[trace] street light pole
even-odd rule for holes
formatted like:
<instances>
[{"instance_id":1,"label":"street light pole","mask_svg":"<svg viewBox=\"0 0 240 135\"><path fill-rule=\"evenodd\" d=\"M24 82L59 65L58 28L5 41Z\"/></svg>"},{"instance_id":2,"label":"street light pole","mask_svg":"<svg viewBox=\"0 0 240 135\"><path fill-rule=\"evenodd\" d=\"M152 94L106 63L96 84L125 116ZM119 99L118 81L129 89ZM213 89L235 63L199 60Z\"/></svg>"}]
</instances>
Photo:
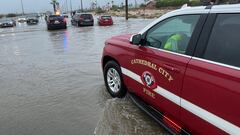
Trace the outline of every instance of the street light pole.
<instances>
[{"instance_id":1,"label":"street light pole","mask_svg":"<svg viewBox=\"0 0 240 135\"><path fill-rule=\"evenodd\" d=\"M66 2L66 11L68 14L68 0L66 0L65 4Z\"/></svg>"},{"instance_id":2,"label":"street light pole","mask_svg":"<svg viewBox=\"0 0 240 135\"><path fill-rule=\"evenodd\" d=\"M81 1L81 10L83 13L83 4L82 0Z\"/></svg>"},{"instance_id":3,"label":"street light pole","mask_svg":"<svg viewBox=\"0 0 240 135\"><path fill-rule=\"evenodd\" d=\"M126 14L125 12L126 16L126 20L128 20L128 0L125 0L125 10Z\"/></svg>"},{"instance_id":4,"label":"street light pole","mask_svg":"<svg viewBox=\"0 0 240 135\"><path fill-rule=\"evenodd\" d=\"M21 0L22 13L23 16L24 14L24 12L23 1Z\"/></svg>"},{"instance_id":5,"label":"street light pole","mask_svg":"<svg viewBox=\"0 0 240 135\"><path fill-rule=\"evenodd\" d=\"M70 0L70 8L72 14L72 1Z\"/></svg>"},{"instance_id":6,"label":"street light pole","mask_svg":"<svg viewBox=\"0 0 240 135\"><path fill-rule=\"evenodd\" d=\"M137 0L135 0L135 8L137 8Z\"/></svg>"}]
</instances>

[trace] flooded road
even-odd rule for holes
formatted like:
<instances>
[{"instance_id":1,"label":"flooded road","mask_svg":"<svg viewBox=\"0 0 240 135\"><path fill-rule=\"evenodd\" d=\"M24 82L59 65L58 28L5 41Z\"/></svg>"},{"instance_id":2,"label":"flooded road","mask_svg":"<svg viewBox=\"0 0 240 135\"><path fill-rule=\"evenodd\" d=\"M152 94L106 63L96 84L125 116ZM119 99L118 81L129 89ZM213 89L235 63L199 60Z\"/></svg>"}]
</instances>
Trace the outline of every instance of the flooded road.
<instances>
[{"instance_id":1,"label":"flooded road","mask_svg":"<svg viewBox=\"0 0 240 135\"><path fill-rule=\"evenodd\" d=\"M134 105L128 97L121 99L112 99L105 90L101 68L101 57L104 41L114 35L129 33L136 33L153 20L134 19L127 21L122 18L114 18L115 22L114 26L108 27L101 27L97 25L90 27L79 28L69 25L67 30L47 31L46 25L42 18L39 25L33 26L28 26L25 24L18 24L16 28L12 28L0 29L0 135L90 135L94 134L101 135L167 135L167 133L154 121Z\"/></svg>"}]
</instances>

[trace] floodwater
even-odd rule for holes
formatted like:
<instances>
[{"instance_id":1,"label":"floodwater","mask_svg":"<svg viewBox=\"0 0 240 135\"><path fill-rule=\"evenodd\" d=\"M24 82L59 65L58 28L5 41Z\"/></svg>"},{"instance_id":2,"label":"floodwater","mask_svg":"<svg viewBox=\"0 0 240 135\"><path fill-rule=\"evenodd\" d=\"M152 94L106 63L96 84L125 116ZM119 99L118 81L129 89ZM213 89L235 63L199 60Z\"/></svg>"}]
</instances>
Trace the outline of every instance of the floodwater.
<instances>
[{"instance_id":1,"label":"floodwater","mask_svg":"<svg viewBox=\"0 0 240 135\"><path fill-rule=\"evenodd\" d=\"M69 25L67 30L47 31L46 24L42 18L39 24L34 26L28 26L25 24L17 24L17 27L0 29L0 135L94 135L167 135L166 131L161 128L156 122L136 107L128 97L121 99L114 99L109 96L105 89L101 69L101 55L105 40L112 36L127 33L136 33L153 20L133 19L126 21L122 18L114 18L115 24L109 27L101 27L95 24L95 27L87 27L79 28Z\"/></svg>"}]
</instances>

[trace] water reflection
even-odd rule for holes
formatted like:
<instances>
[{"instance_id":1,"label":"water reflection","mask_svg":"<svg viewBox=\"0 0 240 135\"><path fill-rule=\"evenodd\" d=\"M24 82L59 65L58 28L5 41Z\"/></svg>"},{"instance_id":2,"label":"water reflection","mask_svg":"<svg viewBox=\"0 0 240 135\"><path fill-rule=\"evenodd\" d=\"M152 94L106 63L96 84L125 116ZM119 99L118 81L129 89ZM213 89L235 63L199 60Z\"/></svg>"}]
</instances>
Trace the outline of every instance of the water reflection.
<instances>
[{"instance_id":1,"label":"water reflection","mask_svg":"<svg viewBox=\"0 0 240 135\"><path fill-rule=\"evenodd\" d=\"M127 21L122 18L114 18L115 24L110 27L101 27L97 25L93 27L79 27L70 26L65 30L48 31L44 20L40 21L39 25L29 27L23 24L22 26L8 29L1 29L0 38L1 42L0 57L0 89L1 87L0 96L0 135L57 135L61 134L68 135L90 135L94 134L101 135L124 134L122 135L148 134L152 135L165 133L157 124L131 102L127 96L125 99L112 99L106 91L103 80L101 68L101 56L104 45L104 41L112 36L127 33L136 33L153 20L134 19Z\"/></svg>"},{"instance_id":2,"label":"water reflection","mask_svg":"<svg viewBox=\"0 0 240 135\"><path fill-rule=\"evenodd\" d=\"M170 135L163 130L157 123L153 122L151 118L147 116L133 104L128 96L126 98L122 99L116 99L118 98L112 99L108 99L105 104L104 111L101 118L100 119L94 133L97 135L149 135Z\"/></svg>"},{"instance_id":3,"label":"water reflection","mask_svg":"<svg viewBox=\"0 0 240 135\"><path fill-rule=\"evenodd\" d=\"M64 45L63 43L64 47L64 52L67 52L68 48L69 38L69 33L66 29L66 31L64 31Z\"/></svg>"},{"instance_id":4,"label":"water reflection","mask_svg":"<svg viewBox=\"0 0 240 135\"><path fill-rule=\"evenodd\" d=\"M49 38L52 42L53 47L56 54L60 54L65 53L68 51L69 41L69 34L68 30L58 30L54 31L49 31Z\"/></svg>"}]
</instances>

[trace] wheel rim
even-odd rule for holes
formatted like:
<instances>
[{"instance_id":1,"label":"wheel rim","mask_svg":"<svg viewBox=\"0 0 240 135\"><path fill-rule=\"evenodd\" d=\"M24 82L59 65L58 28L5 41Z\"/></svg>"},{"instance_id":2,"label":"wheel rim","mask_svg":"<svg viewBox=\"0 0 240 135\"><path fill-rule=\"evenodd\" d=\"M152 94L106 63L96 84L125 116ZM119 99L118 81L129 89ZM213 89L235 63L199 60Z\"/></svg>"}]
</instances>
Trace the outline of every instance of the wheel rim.
<instances>
[{"instance_id":1,"label":"wheel rim","mask_svg":"<svg viewBox=\"0 0 240 135\"><path fill-rule=\"evenodd\" d=\"M107 79L108 85L111 91L115 93L119 92L121 87L121 81L120 76L117 70L113 68L109 68L107 72Z\"/></svg>"}]
</instances>

